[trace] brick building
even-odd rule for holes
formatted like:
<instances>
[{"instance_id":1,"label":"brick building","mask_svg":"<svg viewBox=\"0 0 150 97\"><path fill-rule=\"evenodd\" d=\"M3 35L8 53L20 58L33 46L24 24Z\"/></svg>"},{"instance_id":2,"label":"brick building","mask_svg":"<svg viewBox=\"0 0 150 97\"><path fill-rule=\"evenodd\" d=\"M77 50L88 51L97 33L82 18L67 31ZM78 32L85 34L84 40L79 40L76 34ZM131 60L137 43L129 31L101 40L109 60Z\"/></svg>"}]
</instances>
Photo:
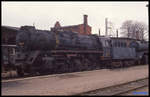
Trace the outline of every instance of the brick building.
<instances>
[{"instance_id":1,"label":"brick building","mask_svg":"<svg viewBox=\"0 0 150 97\"><path fill-rule=\"evenodd\" d=\"M78 32L80 34L84 34L88 35L91 34L91 26L88 25L88 22L87 17L89 16L85 15L84 14L83 21L84 19L83 24L76 25L66 26L61 26L59 22L57 21L54 26L55 27L51 28L51 31L57 30L64 31L69 31Z\"/></svg>"}]
</instances>

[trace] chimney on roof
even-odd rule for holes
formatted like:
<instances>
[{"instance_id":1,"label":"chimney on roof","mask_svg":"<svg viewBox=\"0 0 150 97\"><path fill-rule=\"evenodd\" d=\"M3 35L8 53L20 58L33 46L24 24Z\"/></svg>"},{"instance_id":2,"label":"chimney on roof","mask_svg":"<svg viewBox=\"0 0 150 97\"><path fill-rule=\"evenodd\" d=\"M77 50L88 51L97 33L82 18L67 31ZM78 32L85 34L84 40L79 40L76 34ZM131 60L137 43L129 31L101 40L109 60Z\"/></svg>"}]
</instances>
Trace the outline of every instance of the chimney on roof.
<instances>
[{"instance_id":1,"label":"chimney on roof","mask_svg":"<svg viewBox=\"0 0 150 97\"><path fill-rule=\"evenodd\" d=\"M87 32L87 24L88 26L87 17L89 16L85 15L84 16L84 34L88 33Z\"/></svg>"},{"instance_id":2,"label":"chimney on roof","mask_svg":"<svg viewBox=\"0 0 150 97\"><path fill-rule=\"evenodd\" d=\"M84 16L84 24L87 25L88 24L87 17L89 16L85 15Z\"/></svg>"}]
</instances>

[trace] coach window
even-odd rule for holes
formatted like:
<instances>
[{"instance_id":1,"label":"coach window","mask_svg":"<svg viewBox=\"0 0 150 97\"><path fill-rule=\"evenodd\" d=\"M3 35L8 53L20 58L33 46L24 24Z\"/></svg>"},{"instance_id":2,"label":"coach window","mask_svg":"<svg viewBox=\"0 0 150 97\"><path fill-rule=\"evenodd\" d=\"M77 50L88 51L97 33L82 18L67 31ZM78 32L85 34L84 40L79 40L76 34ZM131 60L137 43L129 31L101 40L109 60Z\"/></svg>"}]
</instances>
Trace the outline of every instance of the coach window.
<instances>
[{"instance_id":1,"label":"coach window","mask_svg":"<svg viewBox=\"0 0 150 97\"><path fill-rule=\"evenodd\" d=\"M124 47L124 42L122 42L122 47Z\"/></svg>"},{"instance_id":2,"label":"coach window","mask_svg":"<svg viewBox=\"0 0 150 97\"><path fill-rule=\"evenodd\" d=\"M115 42L113 42L113 47L115 47Z\"/></svg>"},{"instance_id":3,"label":"coach window","mask_svg":"<svg viewBox=\"0 0 150 97\"><path fill-rule=\"evenodd\" d=\"M122 42L120 42L120 47L122 47Z\"/></svg>"},{"instance_id":4,"label":"coach window","mask_svg":"<svg viewBox=\"0 0 150 97\"><path fill-rule=\"evenodd\" d=\"M116 40L115 45L116 43L116 47L118 47L118 42Z\"/></svg>"},{"instance_id":5,"label":"coach window","mask_svg":"<svg viewBox=\"0 0 150 97\"><path fill-rule=\"evenodd\" d=\"M120 42L120 47L122 47L122 42Z\"/></svg>"},{"instance_id":6,"label":"coach window","mask_svg":"<svg viewBox=\"0 0 150 97\"><path fill-rule=\"evenodd\" d=\"M117 47L117 42L115 40L115 47Z\"/></svg>"},{"instance_id":7,"label":"coach window","mask_svg":"<svg viewBox=\"0 0 150 97\"><path fill-rule=\"evenodd\" d=\"M115 40L115 47L117 47L117 42Z\"/></svg>"},{"instance_id":8,"label":"coach window","mask_svg":"<svg viewBox=\"0 0 150 97\"><path fill-rule=\"evenodd\" d=\"M123 41L123 47L125 47L125 43Z\"/></svg>"},{"instance_id":9,"label":"coach window","mask_svg":"<svg viewBox=\"0 0 150 97\"><path fill-rule=\"evenodd\" d=\"M121 43L121 47L124 47L124 45L122 41Z\"/></svg>"},{"instance_id":10,"label":"coach window","mask_svg":"<svg viewBox=\"0 0 150 97\"><path fill-rule=\"evenodd\" d=\"M115 45L115 41L113 41L113 47L117 46Z\"/></svg>"},{"instance_id":11,"label":"coach window","mask_svg":"<svg viewBox=\"0 0 150 97\"><path fill-rule=\"evenodd\" d=\"M122 47L122 42L120 42L120 47Z\"/></svg>"},{"instance_id":12,"label":"coach window","mask_svg":"<svg viewBox=\"0 0 150 97\"><path fill-rule=\"evenodd\" d=\"M119 42L119 47L121 47L121 42Z\"/></svg>"},{"instance_id":13,"label":"coach window","mask_svg":"<svg viewBox=\"0 0 150 97\"><path fill-rule=\"evenodd\" d=\"M122 47L122 42L120 42L120 47Z\"/></svg>"},{"instance_id":14,"label":"coach window","mask_svg":"<svg viewBox=\"0 0 150 97\"><path fill-rule=\"evenodd\" d=\"M118 47L118 42L116 40L115 43L116 47Z\"/></svg>"},{"instance_id":15,"label":"coach window","mask_svg":"<svg viewBox=\"0 0 150 97\"><path fill-rule=\"evenodd\" d=\"M123 41L123 47L125 47L125 43Z\"/></svg>"},{"instance_id":16,"label":"coach window","mask_svg":"<svg viewBox=\"0 0 150 97\"><path fill-rule=\"evenodd\" d=\"M126 41L124 45L126 48Z\"/></svg>"},{"instance_id":17,"label":"coach window","mask_svg":"<svg viewBox=\"0 0 150 97\"><path fill-rule=\"evenodd\" d=\"M120 45L118 41L117 43L117 47L121 46Z\"/></svg>"}]
</instances>

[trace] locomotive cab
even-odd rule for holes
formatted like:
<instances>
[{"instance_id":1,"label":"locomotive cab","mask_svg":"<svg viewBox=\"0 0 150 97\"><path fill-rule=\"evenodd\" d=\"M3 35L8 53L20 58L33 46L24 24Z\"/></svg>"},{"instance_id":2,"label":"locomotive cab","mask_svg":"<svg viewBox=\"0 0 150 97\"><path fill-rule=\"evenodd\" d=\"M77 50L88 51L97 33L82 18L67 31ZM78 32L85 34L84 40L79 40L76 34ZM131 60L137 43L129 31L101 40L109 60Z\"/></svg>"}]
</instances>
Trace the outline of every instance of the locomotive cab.
<instances>
[{"instance_id":1,"label":"locomotive cab","mask_svg":"<svg viewBox=\"0 0 150 97\"><path fill-rule=\"evenodd\" d=\"M111 48L112 44L111 46L111 41L109 37L100 37L100 40L102 44L103 52L103 56L101 56L105 59L112 57L111 56Z\"/></svg>"}]
</instances>

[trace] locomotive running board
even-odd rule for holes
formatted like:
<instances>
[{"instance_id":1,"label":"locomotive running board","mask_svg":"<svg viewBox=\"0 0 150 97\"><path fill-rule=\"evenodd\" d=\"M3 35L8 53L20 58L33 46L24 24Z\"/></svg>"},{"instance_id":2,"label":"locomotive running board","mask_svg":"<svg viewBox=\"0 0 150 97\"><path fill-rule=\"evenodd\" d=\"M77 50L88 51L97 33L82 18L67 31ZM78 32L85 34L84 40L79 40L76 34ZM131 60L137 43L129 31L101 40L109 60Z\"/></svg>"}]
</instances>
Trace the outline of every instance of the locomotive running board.
<instances>
[{"instance_id":1,"label":"locomotive running board","mask_svg":"<svg viewBox=\"0 0 150 97\"><path fill-rule=\"evenodd\" d=\"M50 52L55 53L104 53L101 51L97 51L89 50L85 51L87 50L53 50Z\"/></svg>"}]
</instances>

